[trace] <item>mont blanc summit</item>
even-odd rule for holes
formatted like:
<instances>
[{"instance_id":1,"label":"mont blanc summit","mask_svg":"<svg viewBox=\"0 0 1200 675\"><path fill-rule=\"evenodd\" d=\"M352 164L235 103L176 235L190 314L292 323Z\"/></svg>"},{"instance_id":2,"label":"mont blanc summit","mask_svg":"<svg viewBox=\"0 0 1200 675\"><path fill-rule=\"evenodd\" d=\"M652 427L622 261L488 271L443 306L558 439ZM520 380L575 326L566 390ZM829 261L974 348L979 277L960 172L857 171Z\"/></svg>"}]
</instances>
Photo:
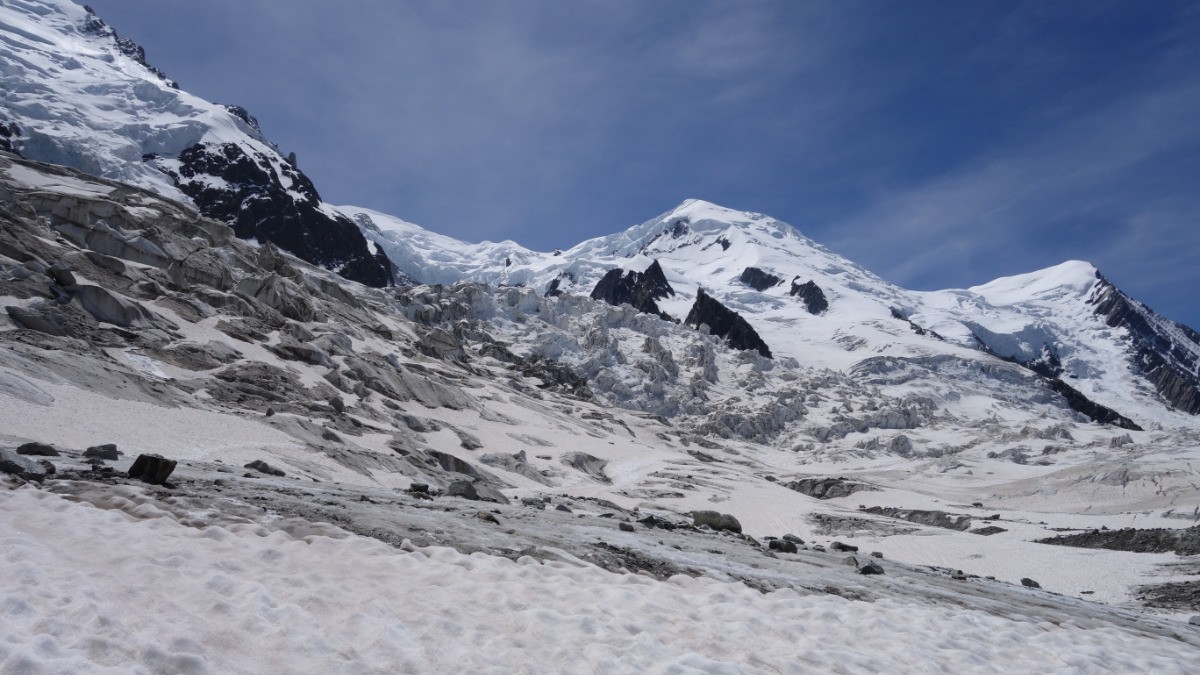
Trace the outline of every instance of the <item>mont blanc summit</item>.
<instances>
[{"instance_id":1,"label":"mont blanc summit","mask_svg":"<svg viewBox=\"0 0 1200 675\"><path fill-rule=\"evenodd\" d=\"M250 111L193 97L90 9L61 0L16 0L0 5L0 511L1 670L202 672L523 669L699 670L1024 670L1062 668L1187 672L1200 648L1196 606L1200 439L1200 335L1125 294L1089 262L1073 261L963 289L913 291L894 285L772 217L691 199L639 224L552 253L509 242L465 243L373 209L327 203L294 160L266 139Z\"/></svg>"}]
</instances>

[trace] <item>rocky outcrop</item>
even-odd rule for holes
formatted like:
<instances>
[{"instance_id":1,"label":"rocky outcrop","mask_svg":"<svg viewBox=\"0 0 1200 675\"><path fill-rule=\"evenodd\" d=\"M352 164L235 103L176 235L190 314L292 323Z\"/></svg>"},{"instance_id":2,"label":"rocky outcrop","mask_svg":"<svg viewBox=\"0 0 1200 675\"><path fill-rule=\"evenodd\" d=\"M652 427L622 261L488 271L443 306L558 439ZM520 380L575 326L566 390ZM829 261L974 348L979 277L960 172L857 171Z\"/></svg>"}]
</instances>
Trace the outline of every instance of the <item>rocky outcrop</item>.
<instances>
[{"instance_id":1,"label":"rocky outcrop","mask_svg":"<svg viewBox=\"0 0 1200 675\"><path fill-rule=\"evenodd\" d=\"M868 484L843 478L817 478L805 478L782 483L783 486L811 497L824 500L848 496L860 491L871 491L879 489Z\"/></svg>"},{"instance_id":2,"label":"rocky outcrop","mask_svg":"<svg viewBox=\"0 0 1200 675\"><path fill-rule=\"evenodd\" d=\"M1092 401L1080 392L1067 384L1059 378L1045 378L1048 386L1063 397L1070 408L1084 415L1089 419L1098 423L1112 425L1131 430L1142 431L1141 427L1128 418L1107 407Z\"/></svg>"},{"instance_id":3,"label":"rocky outcrop","mask_svg":"<svg viewBox=\"0 0 1200 675\"><path fill-rule=\"evenodd\" d=\"M1200 334L1187 326L1173 322L1160 316L1148 307L1123 293L1098 273L1099 281L1088 301L1094 306L1094 312L1110 326L1124 328L1128 331L1134 356L1133 362L1144 378L1152 383L1159 395L1173 408L1194 415L1200 412Z\"/></svg>"},{"instance_id":4,"label":"rocky outcrop","mask_svg":"<svg viewBox=\"0 0 1200 675\"><path fill-rule=\"evenodd\" d=\"M693 305L684 323L698 328L706 324L712 334L724 338L730 347L741 350L754 350L766 358L772 358L770 349L753 328L743 317L723 305L700 289Z\"/></svg>"},{"instance_id":5,"label":"rocky outcrop","mask_svg":"<svg viewBox=\"0 0 1200 675\"><path fill-rule=\"evenodd\" d=\"M19 142L20 130L19 126L14 122L6 122L0 121L0 151L19 154L17 146Z\"/></svg>"},{"instance_id":6,"label":"rocky outcrop","mask_svg":"<svg viewBox=\"0 0 1200 675\"><path fill-rule=\"evenodd\" d=\"M668 282L658 261L656 260L643 272L625 271L619 268L609 270L593 289L590 297L595 300L600 300L615 306L627 303L642 312L657 315L667 320L674 320L657 306L657 300L674 296L675 292Z\"/></svg>"},{"instance_id":7,"label":"rocky outcrop","mask_svg":"<svg viewBox=\"0 0 1200 675\"><path fill-rule=\"evenodd\" d=\"M160 167L171 176L181 191L190 197L204 215L231 224L239 237L273 243L302 259L369 286L380 287L394 283L395 271L391 261L379 250L371 251L367 241L355 224L343 216L332 216L320 208L320 198L312 182L294 166L283 161L273 162L261 153L250 154L240 145L198 143L182 151L176 161L160 163Z\"/></svg>"},{"instance_id":8,"label":"rocky outcrop","mask_svg":"<svg viewBox=\"0 0 1200 675\"><path fill-rule=\"evenodd\" d=\"M829 305L828 301L823 291L814 281L810 280L802 284L797 284L798 276L792 280L790 295L799 299L804 302L807 310L810 314L817 315L824 312L828 309Z\"/></svg>"},{"instance_id":9,"label":"rocky outcrop","mask_svg":"<svg viewBox=\"0 0 1200 675\"><path fill-rule=\"evenodd\" d=\"M967 515L953 515L945 512L932 510L905 509L890 507L871 507L862 510L863 513L867 513L905 520L911 522L936 527L961 531L969 530L971 523L971 518Z\"/></svg>"},{"instance_id":10,"label":"rocky outcrop","mask_svg":"<svg viewBox=\"0 0 1200 675\"><path fill-rule=\"evenodd\" d=\"M1094 530L1087 532L1057 536L1036 540L1040 543L1085 548L1121 551L1160 553L1173 552L1179 555L1200 555L1200 525L1184 529L1162 528L1150 528L1144 529L1126 528L1115 530Z\"/></svg>"},{"instance_id":11,"label":"rocky outcrop","mask_svg":"<svg viewBox=\"0 0 1200 675\"><path fill-rule=\"evenodd\" d=\"M756 267L747 267L740 275L739 280L743 283L758 291L764 291L783 282L783 279L777 276Z\"/></svg>"}]
</instances>

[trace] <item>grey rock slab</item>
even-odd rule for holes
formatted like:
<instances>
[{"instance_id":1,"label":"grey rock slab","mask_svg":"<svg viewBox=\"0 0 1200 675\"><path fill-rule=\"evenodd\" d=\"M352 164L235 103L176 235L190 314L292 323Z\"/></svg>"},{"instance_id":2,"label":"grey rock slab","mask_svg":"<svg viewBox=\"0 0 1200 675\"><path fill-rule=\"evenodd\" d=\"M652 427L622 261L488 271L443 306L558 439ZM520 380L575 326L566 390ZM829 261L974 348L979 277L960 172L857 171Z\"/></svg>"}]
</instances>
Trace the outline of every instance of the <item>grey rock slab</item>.
<instances>
[{"instance_id":1,"label":"grey rock slab","mask_svg":"<svg viewBox=\"0 0 1200 675\"><path fill-rule=\"evenodd\" d=\"M0 472L19 476L26 479L39 480L47 476L47 469L39 462L25 457L10 449L0 449Z\"/></svg>"}]
</instances>

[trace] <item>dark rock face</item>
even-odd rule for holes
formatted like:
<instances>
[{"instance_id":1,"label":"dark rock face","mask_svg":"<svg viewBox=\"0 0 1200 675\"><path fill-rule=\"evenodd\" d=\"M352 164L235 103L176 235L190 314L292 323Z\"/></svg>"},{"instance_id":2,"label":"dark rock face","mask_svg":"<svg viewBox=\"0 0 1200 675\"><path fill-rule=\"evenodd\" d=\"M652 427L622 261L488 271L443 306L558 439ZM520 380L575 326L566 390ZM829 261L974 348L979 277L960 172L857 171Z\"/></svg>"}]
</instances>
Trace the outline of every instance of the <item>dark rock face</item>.
<instances>
[{"instance_id":1,"label":"dark rock face","mask_svg":"<svg viewBox=\"0 0 1200 675\"><path fill-rule=\"evenodd\" d=\"M657 307L657 300L674 296L675 292L668 282L658 261L656 259L644 272L640 273L631 271L627 272L618 268L609 270L593 290L590 297L595 300L601 300L615 306L627 303L642 312L657 315L667 320L673 319Z\"/></svg>"},{"instance_id":2,"label":"dark rock face","mask_svg":"<svg viewBox=\"0 0 1200 675\"><path fill-rule=\"evenodd\" d=\"M741 282L760 292L777 285L783 282L783 279L777 276L756 267L747 267L742 273L739 278Z\"/></svg>"},{"instance_id":3,"label":"dark rock face","mask_svg":"<svg viewBox=\"0 0 1200 675\"><path fill-rule=\"evenodd\" d=\"M1136 552L1162 553L1173 552L1179 555L1200 555L1200 525L1184 529L1160 528L1135 529L1129 528L1114 530L1095 530L1088 532L1058 536L1037 540L1041 543L1086 548Z\"/></svg>"},{"instance_id":4,"label":"dark rock face","mask_svg":"<svg viewBox=\"0 0 1200 675\"><path fill-rule=\"evenodd\" d=\"M11 152L9 153L19 154L17 146L19 140L20 132L18 125L14 122L7 122L0 121L0 151Z\"/></svg>"},{"instance_id":5,"label":"dark rock face","mask_svg":"<svg viewBox=\"0 0 1200 675\"><path fill-rule=\"evenodd\" d=\"M178 173L164 166L179 188L193 200L203 215L229 223L239 237L271 242L304 260L334 271L347 278L376 288L393 284L395 271L391 261L380 251L372 251L357 226L347 218L331 216L320 210L320 198L313 184L302 172L285 163L276 165L263 155L252 156L235 143L219 145L198 143L180 153ZM199 177L214 177L223 180L226 186L215 185Z\"/></svg>"},{"instance_id":6,"label":"dark rock face","mask_svg":"<svg viewBox=\"0 0 1200 675\"><path fill-rule=\"evenodd\" d=\"M743 317L723 305L700 289L694 304L685 320L686 324L697 327L703 324L708 325L712 334L725 338L730 347L741 350L755 350L767 358L772 358L770 349L753 328Z\"/></svg>"},{"instance_id":7,"label":"dark rock face","mask_svg":"<svg viewBox=\"0 0 1200 675\"><path fill-rule=\"evenodd\" d=\"M1141 427L1128 418L1107 407L1094 402L1058 378L1044 378L1050 388L1063 396L1071 409L1079 412L1095 422L1112 425L1131 430L1142 431Z\"/></svg>"},{"instance_id":8,"label":"dark rock face","mask_svg":"<svg viewBox=\"0 0 1200 675\"><path fill-rule=\"evenodd\" d=\"M168 78L164 72L148 63L144 49L133 41L127 38L120 37L117 32L98 17L90 6L84 5L87 15L82 27L84 32L104 36L110 36L120 52L146 68L171 88L178 89L178 84Z\"/></svg>"},{"instance_id":9,"label":"dark rock face","mask_svg":"<svg viewBox=\"0 0 1200 675\"><path fill-rule=\"evenodd\" d=\"M798 276L792 282L790 295L798 298L804 302L809 313L815 315L825 312L828 308L829 304L827 299L820 287L816 285L814 281L810 280L801 285L797 283Z\"/></svg>"},{"instance_id":10,"label":"dark rock face","mask_svg":"<svg viewBox=\"0 0 1200 675\"><path fill-rule=\"evenodd\" d=\"M1088 301L1094 305L1094 311L1108 326L1126 328L1129 333L1136 366L1147 380L1152 383L1160 396L1173 408L1193 415L1200 414L1200 341L1200 333L1184 325L1165 319L1146 306L1123 293L1099 274L1099 282Z\"/></svg>"}]
</instances>

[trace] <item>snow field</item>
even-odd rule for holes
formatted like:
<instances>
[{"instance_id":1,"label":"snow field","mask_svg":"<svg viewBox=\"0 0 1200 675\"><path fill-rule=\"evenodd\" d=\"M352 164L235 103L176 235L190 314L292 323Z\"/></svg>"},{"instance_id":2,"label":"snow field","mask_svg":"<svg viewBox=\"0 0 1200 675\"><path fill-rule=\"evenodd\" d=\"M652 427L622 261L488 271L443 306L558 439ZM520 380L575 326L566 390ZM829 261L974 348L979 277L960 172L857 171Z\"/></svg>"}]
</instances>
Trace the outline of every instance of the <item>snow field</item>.
<instances>
[{"instance_id":1,"label":"snow field","mask_svg":"<svg viewBox=\"0 0 1200 675\"><path fill-rule=\"evenodd\" d=\"M1190 672L1200 655L1183 643L1134 635L1115 628L1095 630L1006 619L981 612L894 601L860 602L833 596L802 596L790 589L763 594L736 583L679 577L664 582L564 563L461 554L447 547L401 550L330 528L287 522L202 524L203 514L174 515L149 503L110 494L92 506L27 487L0 493L0 673L139 672L208 673L255 672L810 672L823 669L835 672ZM95 547L98 536L111 545Z\"/></svg>"}]
</instances>

